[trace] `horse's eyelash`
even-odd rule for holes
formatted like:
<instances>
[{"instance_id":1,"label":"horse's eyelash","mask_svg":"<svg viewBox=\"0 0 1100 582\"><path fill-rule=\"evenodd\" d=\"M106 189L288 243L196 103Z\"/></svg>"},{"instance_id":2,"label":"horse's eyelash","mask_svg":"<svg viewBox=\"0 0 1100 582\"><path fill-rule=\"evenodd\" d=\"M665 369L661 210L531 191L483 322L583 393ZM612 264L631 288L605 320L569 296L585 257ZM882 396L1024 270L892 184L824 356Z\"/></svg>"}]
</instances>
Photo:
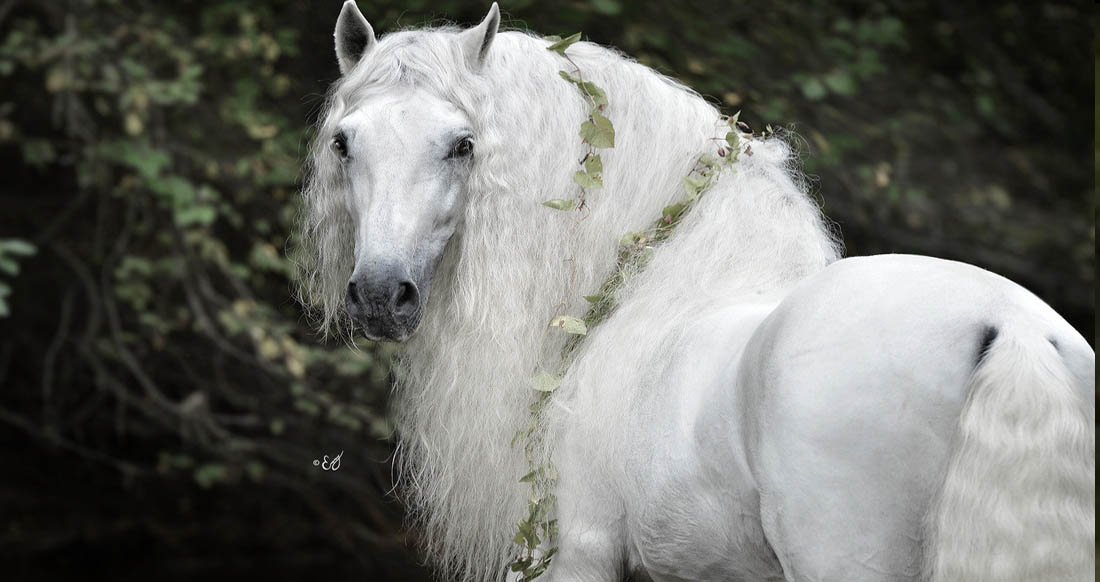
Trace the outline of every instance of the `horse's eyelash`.
<instances>
[{"instance_id":1,"label":"horse's eyelash","mask_svg":"<svg viewBox=\"0 0 1100 582\"><path fill-rule=\"evenodd\" d=\"M470 147L472 148L474 144L473 136L468 134L460 137L452 142L451 147L444 159L449 160L469 157L466 155L459 155L457 152L459 145L468 140L469 140L471 144Z\"/></svg>"}]
</instances>

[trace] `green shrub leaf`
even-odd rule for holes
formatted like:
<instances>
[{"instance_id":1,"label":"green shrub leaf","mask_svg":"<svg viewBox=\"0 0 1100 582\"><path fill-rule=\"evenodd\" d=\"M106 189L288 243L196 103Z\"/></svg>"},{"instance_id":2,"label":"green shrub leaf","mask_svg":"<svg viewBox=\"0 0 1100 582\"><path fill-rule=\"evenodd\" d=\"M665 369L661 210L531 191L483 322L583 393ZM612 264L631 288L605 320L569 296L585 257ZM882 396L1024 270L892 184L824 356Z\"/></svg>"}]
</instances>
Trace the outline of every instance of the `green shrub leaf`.
<instances>
[{"instance_id":1,"label":"green shrub leaf","mask_svg":"<svg viewBox=\"0 0 1100 582\"><path fill-rule=\"evenodd\" d=\"M557 389L561 381L560 377L544 372L540 372L533 377L530 381L531 387L535 390L541 392L551 392Z\"/></svg>"},{"instance_id":2,"label":"green shrub leaf","mask_svg":"<svg viewBox=\"0 0 1100 582\"><path fill-rule=\"evenodd\" d=\"M553 327L559 327L568 333L579 335L586 335L587 331L586 323L579 318L567 315L562 315L554 318L549 324Z\"/></svg>"},{"instance_id":3,"label":"green shrub leaf","mask_svg":"<svg viewBox=\"0 0 1100 582\"><path fill-rule=\"evenodd\" d=\"M557 210L566 211L572 210L576 204L573 200L557 199L552 199L542 203L543 205Z\"/></svg>"},{"instance_id":4,"label":"green shrub leaf","mask_svg":"<svg viewBox=\"0 0 1100 582\"><path fill-rule=\"evenodd\" d=\"M581 33L577 32L554 43L547 47L547 50L553 51L564 56L566 50L573 44L577 42L581 39Z\"/></svg>"},{"instance_id":5,"label":"green shrub leaf","mask_svg":"<svg viewBox=\"0 0 1100 582\"><path fill-rule=\"evenodd\" d=\"M593 113L589 119L583 123L579 134L583 139L594 147L599 148L610 148L614 147L615 137L615 132L612 122L606 117L598 113Z\"/></svg>"},{"instance_id":6,"label":"green shrub leaf","mask_svg":"<svg viewBox=\"0 0 1100 582\"><path fill-rule=\"evenodd\" d=\"M575 173L572 180L583 188L590 189L602 188L603 186L602 180L598 176L594 176L582 170L575 171Z\"/></svg>"}]
</instances>

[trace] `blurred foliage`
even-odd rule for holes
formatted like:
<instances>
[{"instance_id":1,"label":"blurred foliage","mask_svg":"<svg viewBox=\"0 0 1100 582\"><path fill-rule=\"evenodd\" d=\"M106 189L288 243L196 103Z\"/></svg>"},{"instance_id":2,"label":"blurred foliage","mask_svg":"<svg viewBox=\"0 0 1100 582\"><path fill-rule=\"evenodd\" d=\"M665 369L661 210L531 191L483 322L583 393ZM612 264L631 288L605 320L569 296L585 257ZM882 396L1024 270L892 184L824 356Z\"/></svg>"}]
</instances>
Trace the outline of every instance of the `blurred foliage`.
<instances>
[{"instance_id":1,"label":"blurred foliage","mask_svg":"<svg viewBox=\"0 0 1100 582\"><path fill-rule=\"evenodd\" d=\"M26 241L18 239L0 239L0 271L10 277L16 277L20 271L20 259L34 254L37 250L34 245ZM11 293L10 284L0 279L0 319L10 315L10 308L6 299Z\"/></svg>"},{"instance_id":2,"label":"blurred foliage","mask_svg":"<svg viewBox=\"0 0 1100 582\"><path fill-rule=\"evenodd\" d=\"M27 270L15 283L21 289L14 329L4 334L4 405L0 420L46 445L115 469L131 487L149 491L151 505L191 502L197 491L232 487L222 495L242 496L259 506L288 493L300 514L322 519L305 530L348 551L365 544L402 546L397 512L382 505L390 481L384 464L391 430L384 413L389 348L322 345L303 324L289 293L290 267L283 248L293 221L305 121L300 83L286 67L299 57L296 24L263 3L211 2L164 5L90 1L17 7L7 18L0 53L0 69L7 91L0 106L6 160L21 154L16 190L6 194L15 214L3 230L33 240L45 250L39 259L25 260L34 247L20 240L0 240L0 271L18 276L20 257ZM58 549L48 520L2 534L0 551ZM341 472L322 475L311 460L347 449ZM26 511L4 516L19 526L35 515ZM154 512L140 505L126 514L132 520Z\"/></svg>"},{"instance_id":3,"label":"blurred foliage","mask_svg":"<svg viewBox=\"0 0 1100 582\"><path fill-rule=\"evenodd\" d=\"M310 118L337 72L330 39L340 2L75 0L46 3L0 0L0 156L6 169L0 233L0 318L0 369L0 439L29 444L0 452L7 470L19 473L0 490L0 522L0 563L12 561L16 573L82 567L81 551L97 564L131 564L133 556L106 547L141 548L150 558L142 579L171 565L179 577L230 566L222 554L263 557L277 576L318 570L423 578L404 553L399 509L388 497L391 428L385 417L389 347L325 345L308 329L290 295L291 270L285 255ZM1005 2L986 8L943 1L656 2L515 0L503 2L504 26L550 34L583 32L681 80L758 130L768 123L793 128L816 191L845 236L849 253L914 252L960 259L986 267L1024 284L1048 301L1091 339L1095 328L1095 208L1092 128L1087 127L1090 63L1082 46L1092 39L1095 19L1086 4ZM466 24L481 19L486 2L380 1L361 6L379 33L447 18ZM321 472L311 460L346 451L339 472Z\"/></svg>"}]
</instances>

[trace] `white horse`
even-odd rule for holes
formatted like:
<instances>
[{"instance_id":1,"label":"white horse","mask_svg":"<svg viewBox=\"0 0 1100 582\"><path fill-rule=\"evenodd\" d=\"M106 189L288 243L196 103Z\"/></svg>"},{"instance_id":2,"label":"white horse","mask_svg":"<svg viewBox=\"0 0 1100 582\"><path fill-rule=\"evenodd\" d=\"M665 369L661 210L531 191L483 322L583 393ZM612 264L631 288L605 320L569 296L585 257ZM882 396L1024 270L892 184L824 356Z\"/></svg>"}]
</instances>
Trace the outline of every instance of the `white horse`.
<instances>
[{"instance_id":1,"label":"white horse","mask_svg":"<svg viewBox=\"0 0 1100 582\"><path fill-rule=\"evenodd\" d=\"M1088 342L1042 300L1004 278L966 264L916 256L892 255L838 260L838 247L790 165L787 148L773 139L749 141L747 149L620 292L620 307L581 342L543 417L545 456L557 469L558 551L543 578L555 581L678 580L1091 580L1094 564L1094 353ZM586 149L576 132L588 109L579 91L557 75L571 66L542 39L522 32L498 32L497 5L477 27L400 31L379 39L351 0L336 21L336 52L343 77L333 86L311 155L299 258L304 302L316 307L325 331L360 329L368 338L406 341L395 389L402 494L442 573L465 580L502 580L517 551L511 539L528 506L524 452L509 442L528 422L532 371L559 359L567 334L546 327L566 296L566 313L584 314L583 294L596 291L615 266L617 242L622 233L642 230L682 195L681 179L725 132L717 111L695 93L612 50L581 41L567 50L585 77L607 90L617 143L603 154L605 188L590 195L582 211L560 212L540 203L576 193L571 177Z\"/></svg>"}]
</instances>

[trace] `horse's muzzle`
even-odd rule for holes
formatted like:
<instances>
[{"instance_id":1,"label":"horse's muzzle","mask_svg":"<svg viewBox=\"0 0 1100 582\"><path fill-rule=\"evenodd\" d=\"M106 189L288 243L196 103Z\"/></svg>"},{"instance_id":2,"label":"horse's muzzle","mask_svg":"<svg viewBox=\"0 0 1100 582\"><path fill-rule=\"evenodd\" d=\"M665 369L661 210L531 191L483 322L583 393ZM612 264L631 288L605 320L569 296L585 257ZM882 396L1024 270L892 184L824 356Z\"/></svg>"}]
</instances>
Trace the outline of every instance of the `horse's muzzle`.
<instances>
[{"instance_id":1,"label":"horse's muzzle","mask_svg":"<svg viewBox=\"0 0 1100 582\"><path fill-rule=\"evenodd\" d=\"M423 304L419 288L404 268L392 266L381 268L356 270L349 281L345 301L347 312L356 325L361 328L368 339L402 342L412 335L419 323Z\"/></svg>"}]
</instances>

